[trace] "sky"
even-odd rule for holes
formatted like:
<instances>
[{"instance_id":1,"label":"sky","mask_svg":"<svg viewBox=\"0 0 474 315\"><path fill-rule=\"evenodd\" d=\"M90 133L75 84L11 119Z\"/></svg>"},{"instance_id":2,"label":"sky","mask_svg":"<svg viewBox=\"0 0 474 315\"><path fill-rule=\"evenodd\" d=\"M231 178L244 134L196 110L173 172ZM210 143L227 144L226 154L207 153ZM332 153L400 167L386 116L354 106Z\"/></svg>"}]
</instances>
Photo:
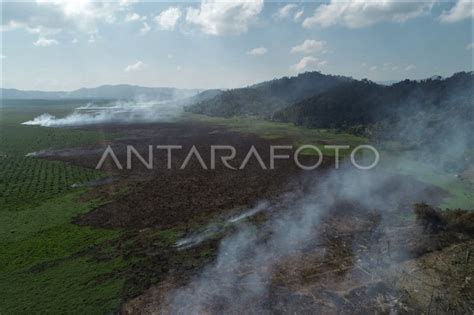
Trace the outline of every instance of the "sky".
<instances>
[{"instance_id":1,"label":"sky","mask_svg":"<svg viewBox=\"0 0 474 315\"><path fill-rule=\"evenodd\" d=\"M358 0L336 1L265 2L261 0L245 1L216 1L212 0L167 2L126 0L102 2L87 0L2 1L1 38L1 87L31 90L57 90L64 91L107 84L127 84L184 88L233 88L307 71L315 71L380 81L427 78L434 75L449 76L456 72L473 70L474 32L473 20L474 16L473 2L469 0L440 1L436 0L415 1L399 0L362 1Z\"/></svg>"}]
</instances>

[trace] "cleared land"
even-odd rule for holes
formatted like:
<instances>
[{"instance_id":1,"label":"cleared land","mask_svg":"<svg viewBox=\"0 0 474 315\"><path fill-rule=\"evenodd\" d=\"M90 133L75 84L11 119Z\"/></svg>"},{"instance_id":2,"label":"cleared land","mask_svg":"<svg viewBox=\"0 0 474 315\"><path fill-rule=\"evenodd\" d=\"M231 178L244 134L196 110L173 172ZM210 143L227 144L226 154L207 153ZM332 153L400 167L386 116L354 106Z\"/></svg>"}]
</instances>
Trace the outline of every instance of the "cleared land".
<instances>
[{"instance_id":1,"label":"cleared land","mask_svg":"<svg viewBox=\"0 0 474 315\"><path fill-rule=\"evenodd\" d=\"M0 158L2 199L0 199L0 291L5 292L0 300L0 312L18 313L18 312L70 313L109 313L121 309L126 312L137 308L156 310L157 291L164 292L187 284L205 266L215 261L220 240L238 227L224 223L265 198L271 200L291 191L306 192L307 179L319 179L325 173L325 166L315 172L303 174L291 162L278 161L276 172L264 171L254 161L243 173L220 169L213 172L202 170L200 166L194 162L190 168L180 172L177 166L168 172L164 155L157 155L156 165L162 165L150 173L136 162L134 170L120 172L110 166L100 172L93 169L107 144L110 144L123 162L126 145L131 143L144 154L149 144L182 144L184 149L176 155L176 165L183 161L190 146L195 145L208 161L209 144L229 144L238 147L237 161L241 161L251 145L255 145L266 161L270 144L349 144L355 146L367 140L329 130L301 129L287 124L270 123L253 119L214 119L201 116L188 116L175 123L104 125L84 128L41 128L19 124L45 112L61 116L70 112L78 103L61 106L60 103L2 107ZM379 223L372 210L344 204L324 220L324 230L314 232L322 240L279 264L269 303L273 311L305 311L305 309L320 309L322 311L357 307L363 312L393 306L393 299L400 301L394 309L425 310L429 300L426 289L416 295L423 283L403 282L401 287L415 295L400 297L401 291L380 284L391 279L384 272L390 264L379 264L379 269L370 270L370 265L356 267L357 259L380 249L377 259L387 254L386 238L397 240L391 245L394 253L397 246L408 247L414 253L415 262L401 259L400 265L395 266L411 273L411 263L417 263L416 259L431 251L422 263L438 269L437 263L433 261L436 249L452 253L457 257L473 246L465 248L465 236L450 232L440 234L424 233L415 222L411 208L393 213L393 235L379 235L380 246L368 249ZM412 176L399 176L393 185L425 189L424 199L434 204L443 204L448 198L457 202L460 199L450 194L451 185L431 185ZM466 299L473 291L457 291L465 279L461 274L441 281L435 294L442 297L441 287L452 280L451 298ZM93 188L75 188L71 185L114 175L117 180ZM205 234L207 238L195 246L180 249L177 242L189 236ZM279 212L261 213L242 220L259 226ZM454 274L466 268L465 260L449 271ZM41 157L25 157L28 152L45 150ZM432 302L433 307L450 307L446 303ZM223 311L218 304L210 306L210 311ZM363 296L367 309L356 303ZM323 164L327 167L334 162L330 157ZM409 196L403 201L408 204L416 201ZM458 311L470 306L458 304ZM449 244L458 244L462 253ZM328 287L337 278L336 286ZM207 226L218 226L208 231ZM329 257L320 254L329 251ZM319 235L321 231L333 231Z\"/></svg>"}]
</instances>

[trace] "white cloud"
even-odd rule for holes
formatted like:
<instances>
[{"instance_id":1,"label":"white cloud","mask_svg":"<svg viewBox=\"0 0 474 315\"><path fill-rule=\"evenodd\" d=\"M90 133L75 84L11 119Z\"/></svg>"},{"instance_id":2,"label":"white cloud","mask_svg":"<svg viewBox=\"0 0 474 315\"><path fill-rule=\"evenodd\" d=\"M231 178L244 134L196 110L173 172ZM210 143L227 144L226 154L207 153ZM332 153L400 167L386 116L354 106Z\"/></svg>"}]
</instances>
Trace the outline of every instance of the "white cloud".
<instances>
[{"instance_id":1,"label":"white cloud","mask_svg":"<svg viewBox=\"0 0 474 315\"><path fill-rule=\"evenodd\" d=\"M458 0L456 4L448 11L444 11L439 18L441 22L448 23L452 23L460 21L465 19L474 18L474 5L472 0Z\"/></svg>"},{"instance_id":2,"label":"white cloud","mask_svg":"<svg viewBox=\"0 0 474 315\"><path fill-rule=\"evenodd\" d=\"M376 71L377 70L377 66L372 66L368 69L371 71Z\"/></svg>"},{"instance_id":3,"label":"white cloud","mask_svg":"<svg viewBox=\"0 0 474 315\"><path fill-rule=\"evenodd\" d=\"M50 39L43 37L39 37L37 41L33 43L34 46L43 47L51 46L52 45L57 45L58 43L58 41L54 39Z\"/></svg>"},{"instance_id":4,"label":"white cloud","mask_svg":"<svg viewBox=\"0 0 474 315\"><path fill-rule=\"evenodd\" d=\"M474 50L474 42L471 43L466 46L466 50Z\"/></svg>"},{"instance_id":5,"label":"white cloud","mask_svg":"<svg viewBox=\"0 0 474 315\"><path fill-rule=\"evenodd\" d=\"M290 52L293 53L300 53L309 54L319 52L326 52L326 42L322 41L312 40L305 40L302 44L292 47Z\"/></svg>"},{"instance_id":6,"label":"white cloud","mask_svg":"<svg viewBox=\"0 0 474 315\"><path fill-rule=\"evenodd\" d=\"M399 69L399 66L391 63L392 62L387 62L383 64L382 69L382 70L387 71L395 71Z\"/></svg>"},{"instance_id":7,"label":"white cloud","mask_svg":"<svg viewBox=\"0 0 474 315\"><path fill-rule=\"evenodd\" d=\"M75 39L71 40L71 43L74 44L78 43L80 41L78 39L74 38Z\"/></svg>"},{"instance_id":8,"label":"white cloud","mask_svg":"<svg viewBox=\"0 0 474 315\"><path fill-rule=\"evenodd\" d=\"M120 0L119 3L121 6L126 7L134 3L136 3L140 1L138 0Z\"/></svg>"},{"instance_id":9,"label":"white cloud","mask_svg":"<svg viewBox=\"0 0 474 315\"><path fill-rule=\"evenodd\" d=\"M126 23L127 22L131 22L140 21L146 20L146 18L144 15L143 17L138 14L134 12L135 13L128 13L125 18Z\"/></svg>"},{"instance_id":10,"label":"white cloud","mask_svg":"<svg viewBox=\"0 0 474 315\"><path fill-rule=\"evenodd\" d=\"M89 37L88 42L91 43L95 43L100 37L99 33L97 32L93 32L89 34Z\"/></svg>"},{"instance_id":11,"label":"white cloud","mask_svg":"<svg viewBox=\"0 0 474 315\"><path fill-rule=\"evenodd\" d=\"M317 7L313 15L305 19L302 25L306 28L310 28L314 26L319 26L326 27L339 24L352 28L357 28L369 26L377 23L386 21L395 22L402 22L419 16L425 14L430 11L435 0L417 1L400 1L396 0L374 1L366 1L352 0L342 1L332 0L327 4L323 4Z\"/></svg>"},{"instance_id":12,"label":"white cloud","mask_svg":"<svg viewBox=\"0 0 474 315\"><path fill-rule=\"evenodd\" d=\"M176 68L176 69L179 73L182 69L182 66L178 65Z\"/></svg>"},{"instance_id":13,"label":"white cloud","mask_svg":"<svg viewBox=\"0 0 474 315\"><path fill-rule=\"evenodd\" d=\"M32 34L36 34L45 36L49 35L53 35L58 33L61 32L61 28L52 28L46 27L42 25L37 25L33 27L26 23L13 20L11 20L6 24L4 24L0 26L0 32L8 32L18 30L24 30L29 33Z\"/></svg>"},{"instance_id":14,"label":"white cloud","mask_svg":"<svg viewBox=\"0 0 474 315\"><path fill-rule=\"evenodd\" d=\"M275 18L279 19L288 18L292 13L292 12L296 10L298 6L295 4L288 4L284 6L279 8L277 12L274 15Z\"/></svg>"},{"instance_id":15,"label":"white cloud","mask_svg":"<svg viewBox=\"0 0 474 315\"><path fill-rule=\"evenodd\" d=\"M136 63L128 65L124 70L124 72L130 72L142 70L145 64L141 61L137 61Z\"/></svg>"},{"instance_id":16,"label":"white cloud","mask_svg":"<svg viewBox=\"0 0 474 315\"><path fill-rule=\"evenodd\" d=\"M229 1L221 2L217 0L208 0L206 1L202 1L199 8L193 8L191 7L187 9L186 20L188 24L198 26L202 32L206 34L215 35L233 34L236 35L247 32L250 24L254 22L262 10L264 5L264 0Z\"/></svg>"},{"instance_id":17,"label":"white cloud","mask_svg":"<svg viewBox=\"0 0 474 315\"><path fill-rule=\"evenodd\" d=\"M79 28L86 31L97 31L97 24L102 23L110 24L116 22L116 14L131 4L127 1L117 2L110 1L106 2L102 2L91 0L35 0L40 5L42 5L44 10L54 10L61 13L65 19L72 21Z\"/></svg>"},{"instance_id":18,"label":"white cloud","mask_svg":"<svg viewBox=\"0 0 474 315\"><path fill-rule=\"evenodd\" d=\"M290 67L294 70L298 72L312 68L319 67L323 66L327 64L327 61L323 60L318 60L320 59L310 56L305 56L296 64Z\"/></svg>"},{"instance_id":19,"label":"white cloud","mask_svg":"<svg viewBox=\"0 0 474 315\"><path fill-rule=\"evenodd\" d=\"M143 26L140 30L140 34L143 35L147 33L151 30L151 28L146 21L145 23L144 21Z\"/></svg>"},{"instance_id":20,"label":"white cloud","mask_svg":"<svg viewBox=\"0 0 474 315\"><path fill-rule=\"evenodd\" d=\"M181 10L179 8L175 7L171 7L166 10L162 11L159 15L155 17L155 20L161 30L174 30L175 27L178 21L182 14Z\"/></svg>"},{"instance_id":21,"label":"white cloud","mask_svg":"<svg viewBox=\"0 0 474 315\"><path fill-rule=\"evenodd\" d=\"M104 23L111 24L118 20L118 15L123 16L129 9L130 1L106 1L102 2L94 0L38 0L34 1L12 1L2 3L2 11L3 21L0 31L9 31L19 29L45 37L49 36L63 30L66 32L71 32L82 31L87 33L97 31L99 26Z\"/></svg>"},{"instance_id":22,"label":"white cloud","mask_svg":"<svg viewBox=\"0 0 474 315\"><path fill-rule=\"evenodd\" d=\"M259 47L257 48L252 49L248 51L247 50L247 55L262 55L266 54L268 50L266 49L268 48L263 47Z\"/></svg>"},{"instance_id":23,"label":"white cloud","mask_svg":"<svg viewBox=\"0 0 474 315\"><path fill-rule=\"evenodd\" d=\"M279 20L291 18L295 20L296 21L300 19L304 12L304 9L298 10L298 5L294 4L288 4L281 7L280 7L276 13L272 16L276 19Z\"/></svg>"},{"instance_id":24,"label":"white cloud","mask_svg":"<svg viewBox=\"0 0 474 315\"><path fill-rule=\"evenodd\" d=\"M297 21L301 18L304 13L304 9L300 9L302 10L297 11L294 16L294 20Z\"/></svg>"},{"instance_id":25,"label":"white cloud","mask_svg":"<svg viewBox=\"0 0 474 315\"><path fill-rule=\"evenodd\" d=\"M2 54L0 56L1 61L2 60L3 60L7 58L8 57Z\"/></svg>"},{"instance_id":26,"label":"white cloud","mask_svg":"<svg viewBox=\"0 0 474 315\"><path fill-rule=\"evenodd\" d=\"M417 68L416 67L415 65L410 65L412 64L409 65L405 67L405 71L411 71Z\"/></svg>"}]
</instances>

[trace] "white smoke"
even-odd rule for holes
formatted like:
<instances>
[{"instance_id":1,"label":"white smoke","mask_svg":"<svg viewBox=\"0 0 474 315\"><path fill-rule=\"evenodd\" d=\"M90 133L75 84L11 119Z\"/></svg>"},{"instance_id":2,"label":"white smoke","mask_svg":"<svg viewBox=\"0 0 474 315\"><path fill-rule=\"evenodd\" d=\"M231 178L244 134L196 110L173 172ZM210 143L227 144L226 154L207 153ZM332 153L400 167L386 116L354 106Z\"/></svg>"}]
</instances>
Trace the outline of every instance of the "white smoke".
<instances>
[{"instance_id":1,"label":"white smoke","mask_svg":"<svg viewBox=\"0 0 474 315\"><path fill-rule=\"evenodd\" d=\"M76 108L73 113L65 117L59 118L47 113L40 115L32 120L21 123L24 125L36 125L46 127L78 126L85 125L111 123L141 123L172 120L178 117L183 112L183 106L173 101L164 101L160 102L152 101L118 101L104 105L97 105L90 103L85 106Z\"/></svg>"},{"instance_id":2,"label":"white smoke","mask_svg":"<svg viewBox=\"0 0 474 315\"><path fill-rule=\"evenodd\" d=\"M220 233L222 233L231 226L251 217L269 208L269 203L265 201L259 203L255 206L239 214L226 219L224 222L218 223L212 223L206 226L202 232L190 235L178 240L175 245L178 249L187 249L196 246L209 239L214 237Z\"/></svg>"},{"instance_id":3,"label":"white smoke","mask_svg":"<svg viewBox=\"0 0 474 315\"><path fill-rule=\"evenodd\" d=\"M221 241L216 261L195 278L186 286L175 291L168 302L171 308L171 313L184 313L191 314L212 313L212 307L217 305L225 313L235 313L244 311L247 305L258 305L259 301L264 302L269 293L273 271L279 262L310 245L316 243L321 229L321 220L323 216L337 209L341 201L346 201L358 208L376 209L382 212L399 207L399 200L405 200L406 196L421 194L416 188L399 186L391 189L394 176L377 170L361 171L347 165L341 168L310 184L310 191L289 193L280 203L273 203L280 214L275 216L262 227L244 223L237 232ZM265 313L265 306L257 311Z\"/></svg>"}]
</instances>

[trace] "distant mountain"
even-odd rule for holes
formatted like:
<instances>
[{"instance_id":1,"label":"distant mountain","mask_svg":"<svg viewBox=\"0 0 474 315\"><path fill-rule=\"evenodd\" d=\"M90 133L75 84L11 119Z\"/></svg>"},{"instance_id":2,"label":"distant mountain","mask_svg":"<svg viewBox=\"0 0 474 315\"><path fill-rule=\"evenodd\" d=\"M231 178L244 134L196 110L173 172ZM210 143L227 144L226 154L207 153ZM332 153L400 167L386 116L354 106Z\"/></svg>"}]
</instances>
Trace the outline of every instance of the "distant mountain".
<instances>
[{"instance_id":1,"label":"distant mountain","mask_svg":"<svg viewBox=\"0 0 474 315\"><path fill-rule=\"evenodd\" d=\"M34 91L26 91L14 89L0 88L1 98L4 99L56 99L65 98L66 92L56 92Z\"/></svg>"},{"instance_id":2,"label":"distant mountain","mask_svg":"<svg viewBox=\"0 0 474 315\"><path fill-rule=\"evenodd\" d=\"M321 93L329 89L344 83L350 82L354 79L348 77L325 75L318 72L307 72L294 77L286 77L265 82L243 88L235 89L224 91L209 99L197 103L186 108L191 112L213 116L229 117L234 116L256 116L270 118L274 112L291 104Z\"/></svg>"},{"instance_id":3,"label":"distant mountain","mask_svg":"<svg viewBox=\"0 0 474 315\"><path fill-rule=\"evenodd\" d=\"M156 87L157 88L128 85L122 84L124 85L105 85L94 88L83 88L69 92L56 92L34 91L25 91L14 89L1 89L0 91L3 99L132 99L139 98L162 101L179 99L193 96L200 92L200 90L192 89L183 89Z\"/></svg>"}]
</instances>

